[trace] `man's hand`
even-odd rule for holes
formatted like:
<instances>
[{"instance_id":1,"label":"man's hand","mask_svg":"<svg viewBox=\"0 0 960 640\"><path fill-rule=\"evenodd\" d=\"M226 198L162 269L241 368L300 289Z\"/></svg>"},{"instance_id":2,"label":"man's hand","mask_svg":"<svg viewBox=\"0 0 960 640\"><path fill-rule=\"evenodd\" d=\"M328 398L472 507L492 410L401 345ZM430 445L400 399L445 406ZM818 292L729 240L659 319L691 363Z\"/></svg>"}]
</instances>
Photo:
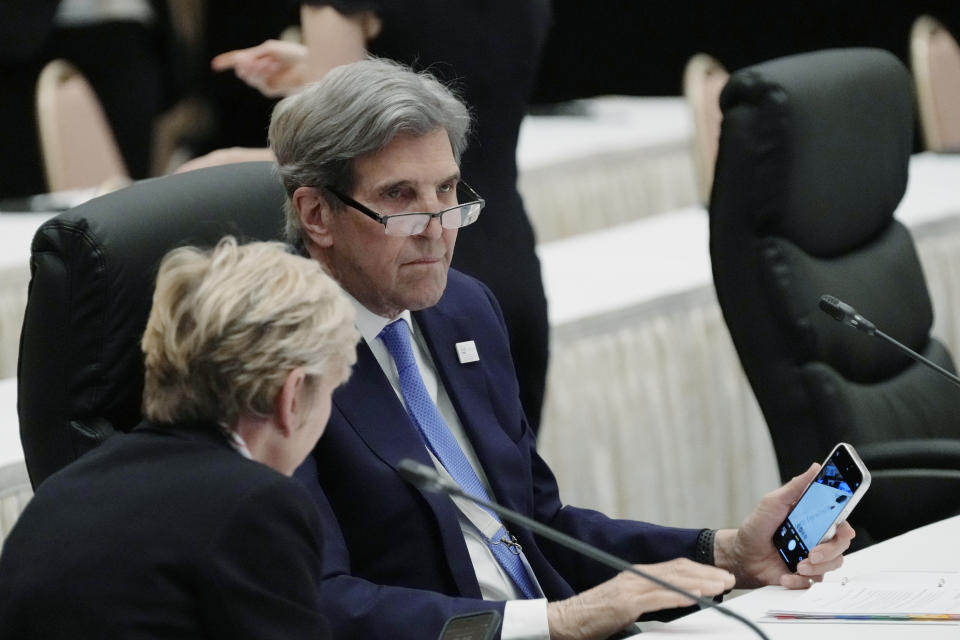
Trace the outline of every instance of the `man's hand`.
<instances>
[{"instance_id":1,"label":"man's hand","mask_svg":"<svg viewBox=\"0 0 960 640\"><path fill-rule=\"evenodd\" d=\"M307 82L306 72L307 50L303 44L270 39L257 46L223 53L211 59L211 67L217 71L234 70L236 76L268 97L285 96L296 91Z\"/></svg>"},{"instance_id":2,"label":"man's hand","mask_svg":"<svg viewBox=\"0 0 960 640\"><path fill-rule=\"evenodd\" d=\"M689 599L629 572L623 572L606 582L566 600L547 604L548 620L551 640L588 640L596 638L605 638L632 623L644 613L694 604ZM734 576L725 570L681 558L657 564L635 566L640 570L662 579L699 596L712 597L734 587Z\"/></svg>"},{"instance_id":3,"label":"man's hand","mask_svg":"<svg viewBox=\"0 0 960 640\"><path fill-rule=\"evenodd\" d=\"M737 588L744 588L775 584L794 589L807 588L815 582L820 582L826 572L839 568L843 561L842 555L848 548L855 534L853 529L846 521L838 527L834 537L817 545L812 549L809 557L798 564L797 574L790 574L772 542L773 535L820 469L820 465L815 463L805 472L765 496L739 529L718 531L715 541L715 559L717 566L728 569L737 576Z\"/></svg>"},{"instance_id":4,"label":"man's hand","mask_svg":"<svg viewBox=\"0 0 960 640\"><path fill-rule=\"evenodd\" d=\"M227 164L258 161L271 161L275 159L269 148L230 147L216 150L190 160L181 165L176 169L175 173L181 173L194 170Z\"/></svg>"}]
</instances>

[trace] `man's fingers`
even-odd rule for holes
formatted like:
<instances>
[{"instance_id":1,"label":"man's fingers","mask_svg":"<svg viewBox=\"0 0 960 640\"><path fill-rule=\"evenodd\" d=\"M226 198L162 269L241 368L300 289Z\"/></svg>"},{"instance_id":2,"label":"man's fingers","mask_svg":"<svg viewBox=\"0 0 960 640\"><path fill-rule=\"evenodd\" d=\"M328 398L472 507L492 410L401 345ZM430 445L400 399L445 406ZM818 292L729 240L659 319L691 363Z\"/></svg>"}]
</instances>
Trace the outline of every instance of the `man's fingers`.
<instances>
[{"instance_id":1,"label":"man's fingers","mask_svg":"<svg viewBox=\"0 0 960 640\"><path fill-rule=\"evenodd\" d=\"M780 584L786 588L794 590L811 588L810 587L814 584L823 580L823 575L811 576L805 576L797 574L784 574L780 579Z\"/></svg>"},{"instance_id":2,"label":"man's fingers","mask_svg":"<svg viewBox=\"0 0 960 640\"><path fill-rule=\"evenodd\" d=\"M211 61L211 66L214 70L219 71L234 69L238 72L247 71L264 61L273 62L276 56L269 44L265 43L254 47L229 51L215 56Z\"/></svg>"},{"instance_id":3,"label":"man's fingers","mask_svg":"<svg viewBox=\"0 0 960 640\"><path fill-rule=\"evenodd\" d=\"M814 577L838 569L843 563L843 553L849 548L850 542L855 534L851 526L843 522L837 529L835 536L830 540L820 544L813 548L809 557L798 565L798 574Z\"/></svg>"},{"instance_id":4,"label":"man's fingers","mask_svg":"<svg viewBox=\"0 0 960 640\"><path fill-rule=\"evenodd\" d=\"M810 561L816 564L828 560L833 557L842 555L849 547L852 540L855 536L855 531L848 523L844 522L836 528L836 532L830 540L820 543L812 549L809 557Z\"/></svg>"},{"instance_id":5,"label":"man's fingers","mask_svg":"<svg viewBox=\"0 0 960 640\"><path fill-rule=\"evenodd\" d=\"M820 469L819 463L812 463L808 469L802 473L792 478L791 480L781 487L785 499L788 499L790 503L795 503L799 498L804 490L813 480Z\"/></svg>"},{"instance_id":6,"label":"man's fingers","mask_svg":"<svg viewBox=\"0 0 960 640\"><path fill-rule=\"evenodd\" d=\"M222 71L230 69L234 67L236 63L236 58L246 50L232 50L215 56L211 61L211 68L216 71Z\"/></svg>"},{"instance_id":7,"label":"man's fingers","mask_svg":"<svg viewBox=\"0 0 960 640\"><path fill-rule=\"evenodd\" d=\"M837 526L834 536L828 540L822 542L812 548L807 560L813 564L819 564L842 555L849 547L852 540L856 534L852 527L846 521Z\"/></svg>"},{"instance_id":8,"label":"man's fingers","mask_svg":"<svg viewBox=\"0 0 960 640\"><path fill-rule=\"evenodd\" d=\"M843 563L843 557L839 556L818 564L813 564L807 561L798 565L797 573L805 577L816 577L837 569L841 567Z\"/></svg>"},{"instance_id":9,"label":"man's fingers","mask_svg":"<svg viewBox=\"0 0 960 640\"><path fill-rule=\"evenodd\" d=\"M642 608L643 612L656 611L673 608L691 606L697 602L673 591L663 589L659 589L642 597ZM692 594L700 597L703 595L697 591L691 591Z\"/></svg>"},{"instance_id":10,"label":"man's fingers","mask_svg":"<svg viewBox=\"0 0 960 640\"><path fill-rule=\"evenodd\" d=\"M706 594L714 596L734 587L735 577L730 572L716 567L700 564L687 559L678 559L653 565L636 565L638 570L654 576L672 585L699 595ZM665 588L638 576L631 576L640 582L637 587L642 590Z\"/></svg>"}]
</instances>

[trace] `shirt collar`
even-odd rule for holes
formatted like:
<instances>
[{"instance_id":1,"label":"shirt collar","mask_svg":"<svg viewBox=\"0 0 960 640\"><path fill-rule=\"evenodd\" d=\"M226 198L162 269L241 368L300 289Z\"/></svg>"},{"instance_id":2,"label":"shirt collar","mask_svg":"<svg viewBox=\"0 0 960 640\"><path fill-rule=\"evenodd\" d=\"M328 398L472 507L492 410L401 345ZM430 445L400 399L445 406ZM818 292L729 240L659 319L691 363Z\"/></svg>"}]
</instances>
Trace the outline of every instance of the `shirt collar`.
<instances>
[{"instance_id":1,"label":"shirt collar","mask_svg":"<svg viewBox=\"0 0 960 640\"><path fill-rule=\"evenodd\" d=\"M404 310L397 318L393 319L388 318L375 314L364 306L349 293L344 291L348 299L354 307L356 312L356 326L367 343L372 344L377 338L384 327L391 323L396 319L402 318L406 320L408 328L412 328L412 319L410 310Z\"/></svg>"},{"instance_id":2,"label":"shirt collar","mask_svg":"<svg viewBox=\"0 0 960 640\"><path fill-rule=\"evenodd\" d=\"M253 460L252 456L243 437L238 432L224 427L222 430L230 446L244 457Z\"/></svg>"}]
</instances>

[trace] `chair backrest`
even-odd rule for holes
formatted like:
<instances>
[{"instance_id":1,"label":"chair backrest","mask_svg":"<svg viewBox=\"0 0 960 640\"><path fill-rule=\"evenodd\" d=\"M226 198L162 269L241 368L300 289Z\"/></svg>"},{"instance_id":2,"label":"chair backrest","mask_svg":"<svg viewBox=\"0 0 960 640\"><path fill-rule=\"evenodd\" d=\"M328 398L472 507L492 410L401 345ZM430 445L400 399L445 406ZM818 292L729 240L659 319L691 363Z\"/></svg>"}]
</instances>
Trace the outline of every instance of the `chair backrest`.
<instances>
[{"instance_id":1,"label":"chair backrest","mask_svg":"<svg viewBox=\"0 0 960 640\"><path fill-rule=\"evenodd\" d=\"M151 304L155 275L161 259L170 249L187 244L212 247L223 235L232 234L242 241L280 239L283 227L283 190L269 162L222 166L139 182L125 189L95 199L49 220L38 229L31 246L31 278L18 364L18 407L22 445L33 486L117 431L127 431L140 420L144 362L139 344Z\"/></svg>"},{"instance_id":2,"label":"chair backrest","mask_svg":"<svg viewBox=\"0 0 960 640\"><path fill-rule=\"evenodd\" d=\"M933 151L960 151L960 48L952 35L940 22L929 16L920 16L913 24L910 36L910 49L911 63L916 88L921 128L924 136L926 148Z\"/></svg>"},{"instance_id":3,"label":"chair backrest","mask_svg":"<svg viewBox=\"0 0 960 640\"><path fill-rule=\"evenodd\" d=\"M97 187L111 181L120 182L128 178L128 172L111 128L99 100L85 77L70 63L59 58L46 64L37 81L37 121L48 187L50 191Z\"/></svg>"},{"instance_id":4,"label":"chair backrest","mask_svg":"<svg viewBox=\"0 0 960 640\"><path fill-rule=\"evenodd\" d=\"M852 305L891 336L951 371L954 363L943 345L930 335L934 313L912 237L893 216L906 188L914 122L911 80L905 67L890 53L875 49L842 49L792 56L740 70L732 75L721 96L723 120L710 212L710 248L716 294L739 356L769 427L784 480L824 457L837 441L848 441L859 448L910 439L960 439L960 394L947 382L879 340L840 324L818 309L820 295L832 294Z\"/></svg>"},{"instance_id":5,"label":"chair backrest","mask_svg":"<svg viewBox=\"0 0 960 640\"><path fill-rule=\"evenodd\" d=\"M692 114L694 155L698 181L698 192L701 203L708 204L712 186L722 115L719 103L719 96L730 75L720 62L708 54L699 53L690 58L685 67L683 79L683 94Z\"/></svg>"}]
</instances>

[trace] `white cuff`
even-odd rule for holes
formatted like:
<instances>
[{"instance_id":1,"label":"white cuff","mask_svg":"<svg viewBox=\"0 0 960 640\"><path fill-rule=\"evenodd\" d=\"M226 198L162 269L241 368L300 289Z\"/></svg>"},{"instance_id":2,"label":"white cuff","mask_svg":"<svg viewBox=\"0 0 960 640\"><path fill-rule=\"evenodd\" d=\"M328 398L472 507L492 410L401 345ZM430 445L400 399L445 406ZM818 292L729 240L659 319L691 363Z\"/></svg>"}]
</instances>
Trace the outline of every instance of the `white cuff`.
<instances>
[{"instance_id":1,"label":"white cuff","mask_svg":"<svg viewBox=\"0 0 960 640\"><path fill-rule=\"evenodd\" d=\"M501 630L501 640L549 640L549 629L547 615L547 599L537 599L535 600L511 600L506 602Z\"/></svg>"}]
</instances>

